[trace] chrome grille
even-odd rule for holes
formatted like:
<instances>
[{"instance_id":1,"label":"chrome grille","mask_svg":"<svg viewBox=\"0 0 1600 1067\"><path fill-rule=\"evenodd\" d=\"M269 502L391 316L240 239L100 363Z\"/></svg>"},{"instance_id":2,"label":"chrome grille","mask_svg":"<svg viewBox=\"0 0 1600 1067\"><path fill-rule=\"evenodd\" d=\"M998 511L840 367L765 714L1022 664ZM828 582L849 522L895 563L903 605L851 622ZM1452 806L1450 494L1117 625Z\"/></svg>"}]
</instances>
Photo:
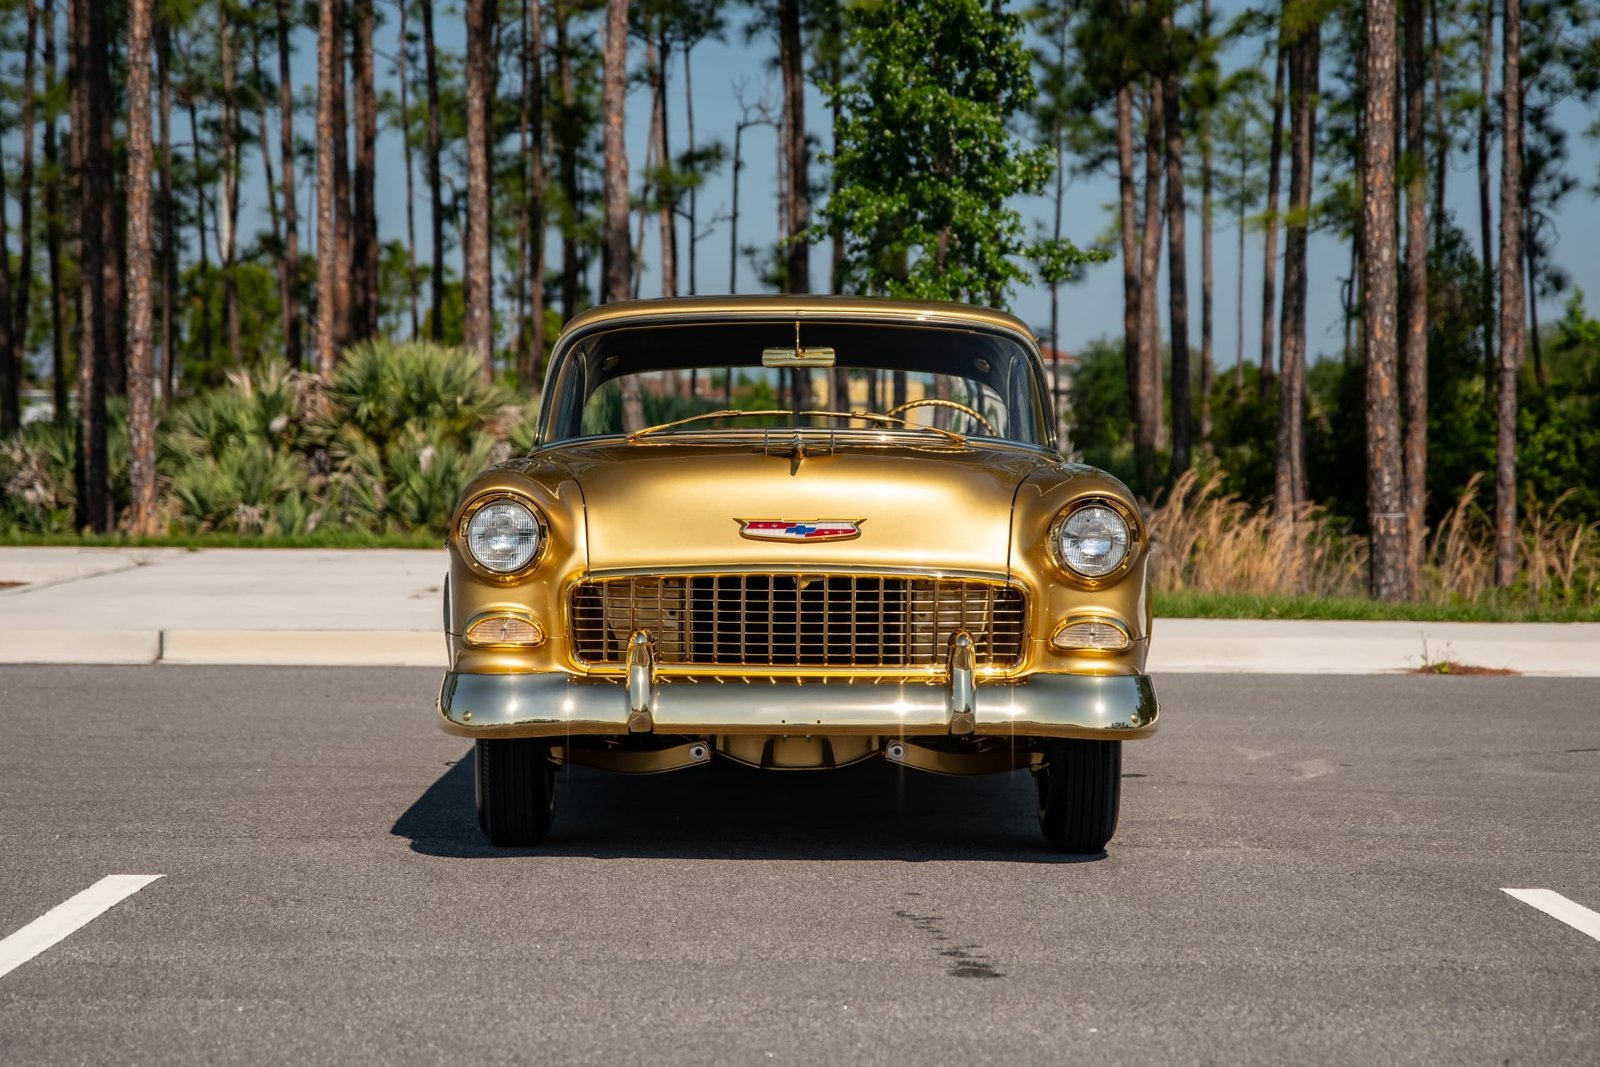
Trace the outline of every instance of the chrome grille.
<instances>
[{"instance_id":1,"label":"chrome grille","mask_svg":"<svg viewBox=\"0 0 1600 1067\"><path fill-rule=\"evenodd\" d=\"M974 641L977 665L1003 668L1015 665L1022 655L1025 612L1022 591L1000 583L961 579L867 575L757 573L616 578L584 583L573 593L573 647L578 660L596 666L621 665L631 633L643 629L653 633L657 663L702 668L738 668L759 672L762 668L909 669L943 667L952 635L965 629Z\"/></svg>"}]
</instances>

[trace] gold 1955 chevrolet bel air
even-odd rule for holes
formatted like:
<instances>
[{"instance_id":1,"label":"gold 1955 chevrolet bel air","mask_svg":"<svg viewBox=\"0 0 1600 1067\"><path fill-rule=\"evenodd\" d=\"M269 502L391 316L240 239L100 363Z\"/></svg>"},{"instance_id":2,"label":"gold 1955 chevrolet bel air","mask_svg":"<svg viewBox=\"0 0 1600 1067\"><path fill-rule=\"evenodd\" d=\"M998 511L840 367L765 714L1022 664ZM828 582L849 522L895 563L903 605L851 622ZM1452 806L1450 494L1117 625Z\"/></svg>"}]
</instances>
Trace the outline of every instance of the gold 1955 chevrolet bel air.
<instances>
[{"instance_id":1,"label":"gold 1955 chevrolet bel air","mask_svg":"<svg viewBox=\"0 0 1600 1067\"><path fill-rule=\"evenodd\" d=\"M830 769L874 758L925 771L959 775L1026 769L1036 778L1041 831L1060 850L1098 853L1117 827L1122 742L1156 730L1158 707L1145 667L1151 625L1145 528L1130 491L1104 472L1066 461L1058 448L1039 351L1027 326L1003 312L962 305L832 297L766 295L613 303L576 315L553 347L535 449L472 480L452 520L444 614L451 659L437 705L444 730L474 740L479 825L496 846L533 846L551 827L557 765L578 764L637 774L691 768L720 758L773 770Z\"/></svg>"}]
</instances>

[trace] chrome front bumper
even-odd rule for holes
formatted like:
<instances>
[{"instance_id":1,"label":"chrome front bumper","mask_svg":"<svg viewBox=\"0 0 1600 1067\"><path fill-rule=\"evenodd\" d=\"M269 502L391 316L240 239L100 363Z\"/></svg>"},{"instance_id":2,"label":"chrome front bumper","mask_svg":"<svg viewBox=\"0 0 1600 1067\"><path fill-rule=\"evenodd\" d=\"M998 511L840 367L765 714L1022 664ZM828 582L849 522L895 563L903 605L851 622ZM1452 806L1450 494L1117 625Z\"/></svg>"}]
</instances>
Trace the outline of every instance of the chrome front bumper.
<instances>
[{"instance_id":1,"label":"chrome front bumper","mask_svg":"<svg viewBox=\"0 0 1600 1067\"><path fill-rule=\"evenodd\" d=\"M475 674L450 672L445 676L438 703L443 730L464 737L558 737L644 733L680 736L747 734L863 734L888 736L1045 737L1129 739L1147 736L1157 728L1158 706L1149 676L1035 675L1017 682L964 685L959 675L951 684L903 683L659 681L651 684L636 676L634 685L574 679L564 674Z\"/></svg>"}]
</instances>

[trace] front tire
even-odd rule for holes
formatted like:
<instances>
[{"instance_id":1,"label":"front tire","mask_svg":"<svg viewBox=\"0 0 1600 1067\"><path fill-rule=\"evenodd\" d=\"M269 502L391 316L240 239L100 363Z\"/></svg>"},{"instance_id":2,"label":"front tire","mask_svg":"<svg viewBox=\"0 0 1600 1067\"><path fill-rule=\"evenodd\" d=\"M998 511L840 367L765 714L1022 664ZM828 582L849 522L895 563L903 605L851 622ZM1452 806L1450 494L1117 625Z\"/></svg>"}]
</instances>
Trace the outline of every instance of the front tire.
<instances>
[{"instance_id":1,"label":"front tire","mask_svg":"<svg viewBox=\"0 0 1600 1067\"><path fill-rule=\"evenodd\" d=\"M1121 741L1053 740L1046 742L1044 766L1036 772L1039 823L1044 836L1058 851L1088 855L1102 852L1115 833L1120 799Z\"/></svg>"},{"instance_id":2,"label":"front tire","mask_svg":"<svg viewBox=\"0 0 1600 1067\"><path fill-rule=\"evenodd\" d=\"M546 836L551 824L554 804L555 766L549 759L549 745L539 739L484 739L476 741L475 762L476 803L479 827L496 847L529 847L537 844Z\"/></svg>"}]
</instances>

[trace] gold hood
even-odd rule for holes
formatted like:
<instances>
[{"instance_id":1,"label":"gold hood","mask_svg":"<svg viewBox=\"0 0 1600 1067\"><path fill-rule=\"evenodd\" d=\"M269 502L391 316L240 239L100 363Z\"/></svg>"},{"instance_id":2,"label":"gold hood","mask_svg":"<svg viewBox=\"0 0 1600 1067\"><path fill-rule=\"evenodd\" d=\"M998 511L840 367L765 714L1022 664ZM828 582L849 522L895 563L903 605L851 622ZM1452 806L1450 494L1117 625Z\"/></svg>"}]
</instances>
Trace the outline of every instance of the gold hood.
<instances>
[{"instance_id":1,"label":"gold hood","mask_svg":"<svg viewBox=\"0 0 1600 1067\"><path fill-rule=\"evenodd\" d=\"M1035 449L977 443L959 446L921 441L823 446L810 436L798 454L789 440L775 435L767 441L741 435L736 441L628 442L615 439L563 446L540 457L565 467L580 488L586 519L589 571L681 567L837 566L996 573L1008 562L1013 496L1025 477L1060 460ZM859 522L859 536L848 540L767 541L743 536L740 522L762 520Z\"/></svg>"}]
</instances>

